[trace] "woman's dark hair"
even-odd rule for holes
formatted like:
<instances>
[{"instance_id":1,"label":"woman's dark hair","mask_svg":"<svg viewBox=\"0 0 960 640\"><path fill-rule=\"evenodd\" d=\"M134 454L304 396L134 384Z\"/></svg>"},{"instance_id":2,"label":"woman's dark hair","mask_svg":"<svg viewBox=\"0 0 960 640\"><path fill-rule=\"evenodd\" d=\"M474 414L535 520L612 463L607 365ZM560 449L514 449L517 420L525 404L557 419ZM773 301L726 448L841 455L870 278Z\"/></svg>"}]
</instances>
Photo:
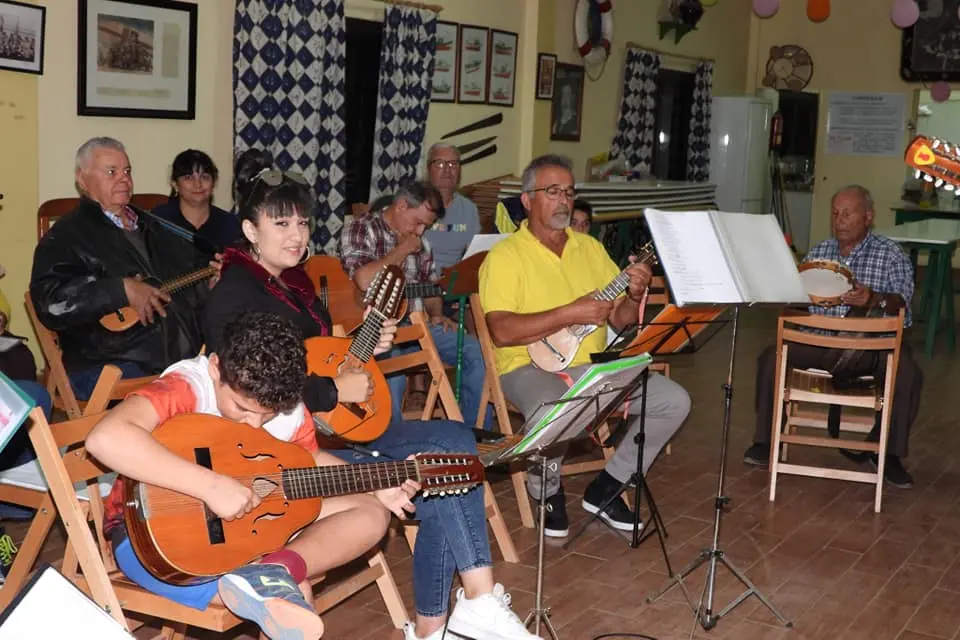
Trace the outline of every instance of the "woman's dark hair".
<instances>
[{"instance_id":1,"label":"woman's dark hair","mask_svg":"<svg viewBox=\"0 0 960 640\"><path fill-rule=\"evenodd\" d=\"M219 174L217 166L209 155L202 151L194 149L187 149L178 154L173 161L170 180L174 182L182 177L191 176L195 173L205 173L211 176L215 185L218 180ZM171 189L170 197L176 197L177 193L176 188Z\"/></svg>"},{"instance_id":2,"label":"woman's dark hair","mask_svg":"<svg viewBox=\"0 0 960 640\"><path fill-rule=\"evenodd\" d=\"M239 209L241 197L239 192L242 187L249 184L260 171L273 167L273 157L269 152L259 149L251 148L240 154L236 159L234 167L234 174L232 188L235 209Z\"/></svg>"},{"instance_id":3,"label":"woman's dark hair","mask_svg":"<svg viewBox=\"0 0 960 640\"><path fill-rule=\"evenodd\" d=\"M237 183L238 200L237 205L237 214L242 225L243 221L248 220L256 226L261 216L272 218L284 218L296 215L311 220L316 198L312 189L308 184L274 169L263 169L245 183ZM240 246L248 251L252 245L243 233Z\"/></svg>"},{"instance_id":4,"label":"woman's dark hair","mask_svg":"<svg viewBox=\"0 0 960 640\"><path fill-rule=\"evenodd\" d=\"M582 199L576 199L574 202L573 209L574 211L578 210L584 212L587 216L588 223L592 223L593 215L593 208L591 204L586 200Z\"/></svg>"},{"instance_id":5,"label":"woman's dark hair","mask_svg":"<svg viewBox=\"0 0 960 640\"><path fill-rule=\"evenodd\" d=\"M225 326L222 339L217 354L222 382L235 391L254 400L264 408L279 412L289 412L301 401L306 378L306 354L303 335L292 323L276 314L247 310Z\"/></svg>"}]
</instances>

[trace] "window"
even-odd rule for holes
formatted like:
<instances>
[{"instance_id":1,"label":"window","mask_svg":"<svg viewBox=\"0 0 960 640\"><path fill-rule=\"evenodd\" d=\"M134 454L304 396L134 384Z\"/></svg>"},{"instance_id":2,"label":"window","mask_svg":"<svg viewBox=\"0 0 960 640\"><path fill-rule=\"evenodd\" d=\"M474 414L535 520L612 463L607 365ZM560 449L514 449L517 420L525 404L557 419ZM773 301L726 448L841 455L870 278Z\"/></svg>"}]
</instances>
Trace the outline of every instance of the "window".
<instances>
[{"instance_id":1,"label":"window","mask_svg":"<svg viewBox=\"0 0 960 640\"><path fill-rule=\"evenodd\" d=\"M366 203L369 196L377 105L382 28L381 22L347 18L346 39L345 97L346 137L347 148L345 160L346 170L345 180L346 184L347 212L353 203Z\"/></svg>"},{"instance_id":2,"label":"window","mask_svg":"<svg viewBox=\"0 0 960 640\"><path fill-rule=\"evenodd\" d=\"M655 114L655 137L651 173L657 178L664 180L686 180L688 141L695 80L695 73L661 68L658 75Z\"/></svg>"}]
</instances>

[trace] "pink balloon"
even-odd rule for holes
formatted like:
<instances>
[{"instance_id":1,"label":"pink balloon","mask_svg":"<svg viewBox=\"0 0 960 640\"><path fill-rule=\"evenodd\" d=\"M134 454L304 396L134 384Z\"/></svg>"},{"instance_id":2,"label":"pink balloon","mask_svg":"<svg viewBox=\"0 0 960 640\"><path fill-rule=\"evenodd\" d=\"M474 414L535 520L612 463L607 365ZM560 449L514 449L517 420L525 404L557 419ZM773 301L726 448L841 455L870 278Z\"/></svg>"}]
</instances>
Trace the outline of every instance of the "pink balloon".
<instances>
[{"instance_id":1,"label":"pink balloon","mask_svg":"<svg viewBox=\"0 0 960 640\"><path fill-rule=\"evenodd\" d=\"M760 18L768 18L774 15L779 9L780 0L753 0L753 10Z\"/></svg>"},{"instance_id":2,"label":"pink balloon","mask_svg":"<svg viewBox=\"0 0 960 640\"><path fill-rule=\"evenodd\" d=\"M947 82L939 81L933 84L930 89L931 99L935 102L946 102L949 98L951 94L951 87Z\"/></svg>"},{"instance_id":3,"label":"pink balloon","mask_svg":"<svg viewBox=\"0 0 960 640\"><path fill-rule=\"evenodd\" d=\"M891 20L896 27L903 29L913 26L919 18L919 8L916 0L894 0L890 14Z\"/></svg>"}]
</instances>

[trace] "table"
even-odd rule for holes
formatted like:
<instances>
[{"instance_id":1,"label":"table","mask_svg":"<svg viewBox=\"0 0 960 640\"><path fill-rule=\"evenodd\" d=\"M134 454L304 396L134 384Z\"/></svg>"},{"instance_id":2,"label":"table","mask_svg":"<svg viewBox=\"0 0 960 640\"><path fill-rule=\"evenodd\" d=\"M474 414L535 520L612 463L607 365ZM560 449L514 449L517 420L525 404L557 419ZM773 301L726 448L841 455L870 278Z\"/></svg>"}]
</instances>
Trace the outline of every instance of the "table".
<instances>
[{"instance_id":1,"label":"table","mask_svg":"<svg viewBox=\"0 0 960 640\"><path fill-rule=\"evenodd\" d=\"M955 349L955 328L952 269L952 257L960 237L960 216L954 215L952 219L937 217L897 225L887 229L876 230L876 233L896 241L909 251L912 264L916 273L918 252L929 251L928 271L925 281L917 319L926 315L928 324L925 341L925 354L931 358L938 327L942 303L945 308L948 345L951 350Z\"/></svg>"},{"instance_id":2,"label":"table","mask_svg":"<svg viewBox=\"0 0 960 640\"><path fill-rule=\"evenodd\" d=\"M898 225L925 220L936 219L960 220L960 210L950 208L945 206L921 207L914 203L902 202L890 209L894 212L894 224Z\"/></svg>"}]
</instances>

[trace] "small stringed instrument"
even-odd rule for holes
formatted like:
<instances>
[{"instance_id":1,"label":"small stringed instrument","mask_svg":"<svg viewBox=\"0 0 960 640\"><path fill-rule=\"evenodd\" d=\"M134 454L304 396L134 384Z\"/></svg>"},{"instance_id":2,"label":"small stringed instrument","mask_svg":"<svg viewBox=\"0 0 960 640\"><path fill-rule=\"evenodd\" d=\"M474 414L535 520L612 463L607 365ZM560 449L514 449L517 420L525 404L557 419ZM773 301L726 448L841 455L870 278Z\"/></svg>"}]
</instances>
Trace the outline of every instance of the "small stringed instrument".
<instances>
[{"instance_id":1,"label":"small stringed instrument","mask_svg":"<svg viewBox=\"0 0 960 640\"><path fill-rule=\"evenodd\" d=\"M599 327L595 325L574 325L558 331L527 346L528 352L534 364L541 369L551 372L561 371L568 367L574 358L583 340ZM627 289L629 282L629 275L624 271L593 297L598 300L612 301ZM637 262L656 264L656 253L652 242L648 242L638 251Z\"/></svg>"},{"instance_id":2,"label":"small stringed instrument","mask_svg":"<svg viewBox=\"0 0 960 640\"><path fill-rule=\"evenodd\" d=\"M299 445L277 440L264 430L205 414L185 414L173 417L154 430L153 437L174 454L236 480L252 489L261 500L259 506L243 517L228 522L216 516L202 501L167 489L123 478L125 524L133 549L145 568L155 577L171 584L188 584L208 581L282 547L294 533L316 520L321 512L322 498L374 491L402 485L408 478L420 482L424 495L441 495L463 492L483 482L484 468L477 456L455 453L417 455L413 460L317 467L311 453Z\"/></svg>"},{"instance_id":3,"label":"small stringed instrument","mask_svg":"<svg viewBox=\"0 0 960 640\"><path fill-rule=\"evenodd\" d=\"M371 306L370 312L353 338L316 337L305 340L308 373L334 378L344 369L362 369L370 375L373 382L371 396L364 403L340 403L331 412L321 412L314 415L329 425L340 437L353 442L369 442L378 438L386 431L391 419L391 395L384 376L373 358L373 353L379 341L383 324L386 320L400 318L404 305L404 278L402 270L394 265L380 269L369 287L364 306ZM319 437L323 447L332 448L338 446Z\"/></svg>"},{"instance_id":4,"label":"small stringed instrument","mask_svg":"<svg viewBox=\"0 0 960 640\"><path fill-rule=\"evenodd\" d=\"M158 288L165 293L171 294L175 292L197 284L206 280L218 273L218 267L209 266L186 274L170 281L160 284ZM139 314L133 306L127 306L101 317L100 323L103 327L111 331L118 332L128 329L140 321Z\"/></svg>"}]
</instances>

